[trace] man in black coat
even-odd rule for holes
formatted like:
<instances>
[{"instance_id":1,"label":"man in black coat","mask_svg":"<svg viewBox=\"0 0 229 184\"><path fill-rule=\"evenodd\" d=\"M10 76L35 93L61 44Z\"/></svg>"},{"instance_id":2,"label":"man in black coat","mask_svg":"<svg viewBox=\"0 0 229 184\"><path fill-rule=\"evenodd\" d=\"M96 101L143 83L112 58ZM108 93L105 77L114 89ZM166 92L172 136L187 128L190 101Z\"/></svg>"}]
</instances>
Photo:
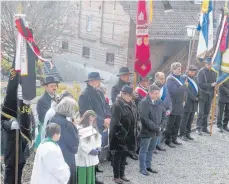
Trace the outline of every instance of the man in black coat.
<instances>
[{"instance_id":1,"label":"man in black coat","mask_svg":"<svg viewBox=\"0 0 229 184\"><path fill-rule=\"evenodd\" d=\"M99 132L102 136L102 147L108 146L108 134L111 118L111 114L109 105L106 102L106 100L103 93L99 90L102 78L101 78L99 73L97 72L92 72L88 74L88 80L84 81L87 82L87 86L80 96L78 102L80 115L82 116L87 110L92 110L96 113L97 119L97 125ZM98 180L97 179L96 183L104 183ZM97 171L99 171L98 168Z\"/></svg>"},{"instance_id":2,"label":"man in black coat","mask_svg":"<svg viewBox=\"0 0 229 184\"><path fill-rule=\"evenodd\" d=\"M178 133L182 116L184 108L185 96L185 92L186 94L188 84L187 79L183 78L181 75L181 63L176 62L171 65L171 74L167 79L167 87L171 98L172 104L172 111L169 117L167 124L165 136L166 140L165 141L166 145L167 145L172 148L176 147L172 144L181 145L177 140Z\"/></svg>"},{"instance_id":3,"label":"man in black coat","mask_svg":"<svg viewBox=\"0 0 229 184\"><path fill-rule=\"evenodd\" d=\"M196 131L198 135L202 135L202 131L203 132L210 134L209 130L207 129L208 123L208 117L210 112L211 104L214 94L214 89L217 84L216 81L216 74L215 72L211 70L212 65L211 62L211 58L206 58L205 62L205 66L201 69L199 71L197 75L197 81L199 89L199 110L197 122L197 131Z\"/></svg>"},{"instance_id":4,"label":"man in black coat","mask_svg":"<svg viewBox=\"0 0 229 184\"><path fill-rule=\"evenodd\" d=\"M224 132L222 131L224 130L228 132L229 132L228 124L229 120L229 79L221 85L219 89L219 99L218 106L219 108L217 120L217 126L220 132ZM224 117L223 115L224 113Z\"/></svg>"},{"instance_id":5,"label":"man in black coat","mask_svg":"<svg viewBox=\"0 0 229 184\"><path fill-rule=\"evenodd\" d=\"M132 74L127 67L121 67L119 70L119 72L117 76L119 77L118 83L112 87L111 94L111 99L113 104L115 102L117 97L120 93L122 89L122 88L124 85L128 85L132 84L130 82L130 75Z\"/></svg>"},{"instance_id":6,"label":"man in black coat","mask_svg":"<svg viewBox=\"0 0 229 184\"><path fill-rule=\"evenodd\" d=\"M192 65L191 64L188 70L188 92L185 105L184 107L184 111L181 123L180 130L180 136L182 140L187 141L189 138L189 140L193 140L194 139L190 136L191 130L191 126L194 119L195 112L197 111L198 101L198 86L195 80L195 76L197 71L198 70L196 66Z\"/></svg>"},{"instance_id":7,"label":"man in black coat","mask_svg":"<svg viewBox=\"0 0 229 184\"><path fill-rule=\"evenodd\" d=\"M43 95L41 96L37 102L37 111L39 123L38 126L38 133L39 131L37 138L36 137L35 148L37 148L38 147L41 141L40 134L44 121L45 116L47 112L51 106L52 101L55 101L55 95L58 83L58 79L57 81L53 76L47 76L44 85L45 87L45 91Z\"/></svg>"},{"instance_id":8,"label":"man in black coat","mask_svg":"<svg viewBox=\"0 0 229 184\"><path fill-rule=\"evenodd\" d=\"M141 142L140 147L139 157L140 163L140 170L141 174L148 176L148 172L155 173L157 173L157 171L152 169L151 165L152 161L153 151L156 147L157 137L158 133L160 133L165 122L165 109L163 105L161 100L159 98L160 89L155 85L151 85L149 88L149 94L140 102L139 106L140 120L141 118L142 127L140 135Z\"/></svg>"}]
</instances>

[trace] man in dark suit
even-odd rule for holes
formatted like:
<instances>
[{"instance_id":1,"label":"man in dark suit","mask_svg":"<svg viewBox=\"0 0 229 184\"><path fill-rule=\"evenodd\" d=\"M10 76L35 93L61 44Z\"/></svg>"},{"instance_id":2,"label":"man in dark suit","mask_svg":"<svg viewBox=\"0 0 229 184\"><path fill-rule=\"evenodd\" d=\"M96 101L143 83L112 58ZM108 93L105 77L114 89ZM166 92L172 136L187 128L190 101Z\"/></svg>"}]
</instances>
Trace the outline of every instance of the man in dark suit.
<instances>
[{"instance_id":1,"label":"man in dark suit","mask_svg":"<svg viewBox=\"0 0 229 184\"><path fill-rule=\"evenodd\" d=\"M209 130L207 129L208 123L207 124L209 114L210 112L211 104L214 94L214 89L217 84L216 81L216 74L215 72L211 70L212 65L211 62L211 58L206 58L205 61L205 66L201 69L199 71L197 75L197 81L199 89L199 110L197 122L197 131L196 131L198 135L202 135L202 132L204 132L208 134L210 134Z\"/></svg>"},{"instance_id":2,"label":"man in dark suit","mask_svg":"<svg viewBox=\"0 0 229 184\"><path fill-rule=\"evenodd\" d=\"M167 85L168 91L170 95L172 103L172 111L169 117L166 129L165 138L166 138L165 143L167 145L171 148L175 148L174 144L179 145L183 144L177 141L177 137L183 112L184 108L185 96L185 92L186 94L188 84L187 79L183 78L181 75L181 63L176 62L171 65L171 74L167 79Z\"/></svg>"},{"instance_id":3,"label":"man in dark suit","mask_svg":"<svg viewBox=\"0 0 229 184\"><path fill-rule=\"evenodd\" d=\"M51 106L52 99L54 102L55 100L55 95L59 81L52 76L47 76L45 82L43 85L45 86L45 90L44 94L40 97L37 103L37 111L39 123L38 127L38 131L40 132L43 124L44 123L44 119L47 111L48 111ZM37 148L40 143L39 137L38 136L35 144L35 148L36 146Z\"/></svg>"},{"instance_id":4,"label":"man in dark suit","mask_svg":"<svg viewBox=\"0 0 229 184\"><path fill-rule=\"evenodd\" d=\"M190 136L191 130L191 125L194 119L195 112L197 111L198 101L198 88L197 84L194 79L197 71L198 70L196 66L192 65L191 64L188 70L188 92L185 105L184 107L184 111L181 123L180 130L180 135L181 139L185 141L189 140L193 140L194 139Z\"/></svg>"},{"instance_id":5,"label":"man in dark suit","mask_svg":"<svg viewBox=\"0 0 229 184\"><path fill-rule=\"evenodd\" d=\"M218 106L219 108L217 120L217 126L220 132L224 132L222 131L224 130L228 132L229 132L228 124L229 120L229 79L221 85L219 89L219 99ZM224 117L223 115L224 113Z\"/></svg>"},{"instance_id":6,"label":"man in dark suit","mask_svg":"<svg viewBox=\"0 0 229 184\"><path fill-rule=\"evenodd\" d=\"M102 147L104 147L108 145L108 130L110 125L111 117L110 107L109 106L106 102L106 100L103 93L99 90L102 78L101 78L99 73L97 72L92 72L88 74L88 78L85 82L87 83L87 86L82 93L79 98L78 104L79 106L79 111L81 116L88 110L92 110L96 113L97 119L97 125L99 132L102 136ZM98 184L103 183L96 178L96 184ZM98 169L97 167L97 171L102 172Z\"/></svg>"},{"instance_id":7,"label":"man in dark suit","mask_svg":"<svg viewBox=\"0 0 229 184\"><path fill-rule=\"evenodd\" d=\"M114 103L115 102L117 97L120 93L122 89L122 88L124 85L128 85L132 84L130 82L130 75L132 74L127 67L121 67L119 70L119 72L117 76L119 77L118 83L112 87L111 94L112 103Z\"/></svg>"}]
</instances>

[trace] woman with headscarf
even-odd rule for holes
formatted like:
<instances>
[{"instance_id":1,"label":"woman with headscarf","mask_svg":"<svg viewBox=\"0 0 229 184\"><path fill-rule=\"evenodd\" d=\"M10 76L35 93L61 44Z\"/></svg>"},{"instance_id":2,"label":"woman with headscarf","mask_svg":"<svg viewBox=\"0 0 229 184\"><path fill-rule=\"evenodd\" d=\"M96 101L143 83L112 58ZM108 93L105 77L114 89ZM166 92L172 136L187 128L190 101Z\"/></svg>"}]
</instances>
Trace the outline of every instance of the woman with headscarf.
<instances>
[{"instance_id":1,"label":"woman with headscarf","mask_svg":"<svg viewBox=\"0 0 229 184\"><path fill-rule=\"evenodd\" d=\"M56 108L56 113L52 119L49 121L58 124L61 128L61 135L60 139L58 143L63 153L64 158L67 164L69 165L71 173L69 184L76 184L76 169L75 154L77 153L78 149L79 140L78 137L78 132L75 126L72 121L70 121L66 118L68 117L72 119L74 116L77 103L74 99L69 97L65 97L64 99L60 101Z\"/></svg>"},{"instance_id":2,"label":"woman with headscarf","mask_svg":"<svg viewBox=\"0 0 229 184\"><path fill-rule=\"evenodd\" d=\"M129 182L130 180L126 178L125 174L125 170L126 156L127 158L129 152L137 151L136 150L136 127L135 129L137 122L137 109L133 100L132 101L133 92L133 88L129 86L125 85L122 89L120 97L119 97L113 105L112 110L112 116L110 130L110 149L113 156L112 164L113 168L114 179L115 183L120 184L122 184L125 180L125 182Z\"/></svg>"}]
</instances>

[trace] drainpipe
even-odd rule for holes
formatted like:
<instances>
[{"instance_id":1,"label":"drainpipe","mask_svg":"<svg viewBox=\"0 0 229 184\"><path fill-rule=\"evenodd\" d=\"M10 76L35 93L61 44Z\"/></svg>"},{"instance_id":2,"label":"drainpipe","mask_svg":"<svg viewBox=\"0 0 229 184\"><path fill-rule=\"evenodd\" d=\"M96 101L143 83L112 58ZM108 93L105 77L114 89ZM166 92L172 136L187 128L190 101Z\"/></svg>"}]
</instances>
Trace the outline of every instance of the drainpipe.
<instances>
[{"instance_id":1,"label":"drainpipe","mask_svg":"<svg viewBox=\"0 0 229 184\"><path fill-rule=\"evenodd\" d=\"M79 10L79 17L78 30L78 37L80 38L81 22L81 18L82 10L82 1L80 1Z\"/></svg>"},{"instance_id":2,"label":"drainpipe","mask_svg":"<svg viewBox=\"0 0 229 184\"><path fill-rule=\"evenodd\" d=\"M102 0L101 14L101 23L100 36L100 41L102 44L103 30L103 26L104 12L104 6L105 2L103 1Z\"/></svg>"}]
</instances>

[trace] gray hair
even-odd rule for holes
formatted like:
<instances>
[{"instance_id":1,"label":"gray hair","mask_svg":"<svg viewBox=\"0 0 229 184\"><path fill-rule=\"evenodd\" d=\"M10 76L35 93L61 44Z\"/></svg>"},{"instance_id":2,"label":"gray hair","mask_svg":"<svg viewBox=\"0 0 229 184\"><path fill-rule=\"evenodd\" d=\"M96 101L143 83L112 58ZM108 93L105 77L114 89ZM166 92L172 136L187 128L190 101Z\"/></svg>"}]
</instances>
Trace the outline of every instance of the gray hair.
<instances>
[{"instance_id":1,"label":"gray hair","mask_svg":"<svg viewBox=\"0 0 229 184\"><path fill-rule=\"evenodd\" d=\"M171 71L178 70L176 69L181 68L181 66L182 66L180 62L175 62L171 64Z\"/></svg>"},{"instance_id":2,"label":"gray hair","mask_svg":"<svg viewBox=\"0 0 229 184\"><path fill-rule=\"evenodd\" d=\"M155 75L155 80L157 80L160 76L164 75L162 76L166 75L162 72L157 72Z\"/></svg>"},{"instance_id":3,"label":"gray hair","mask_svg":"<svg viewBox=\"0 0 229 184\"><path fill-rule=\"evenodd\" d=\"M74 116L76 112L77 103L76 103L75 99L74 99L70 97L66 97L62 99L59 103L56 108L56 112L67 117L71 117L70 118L74 117Z\"/></svg>"}]
</instances>

